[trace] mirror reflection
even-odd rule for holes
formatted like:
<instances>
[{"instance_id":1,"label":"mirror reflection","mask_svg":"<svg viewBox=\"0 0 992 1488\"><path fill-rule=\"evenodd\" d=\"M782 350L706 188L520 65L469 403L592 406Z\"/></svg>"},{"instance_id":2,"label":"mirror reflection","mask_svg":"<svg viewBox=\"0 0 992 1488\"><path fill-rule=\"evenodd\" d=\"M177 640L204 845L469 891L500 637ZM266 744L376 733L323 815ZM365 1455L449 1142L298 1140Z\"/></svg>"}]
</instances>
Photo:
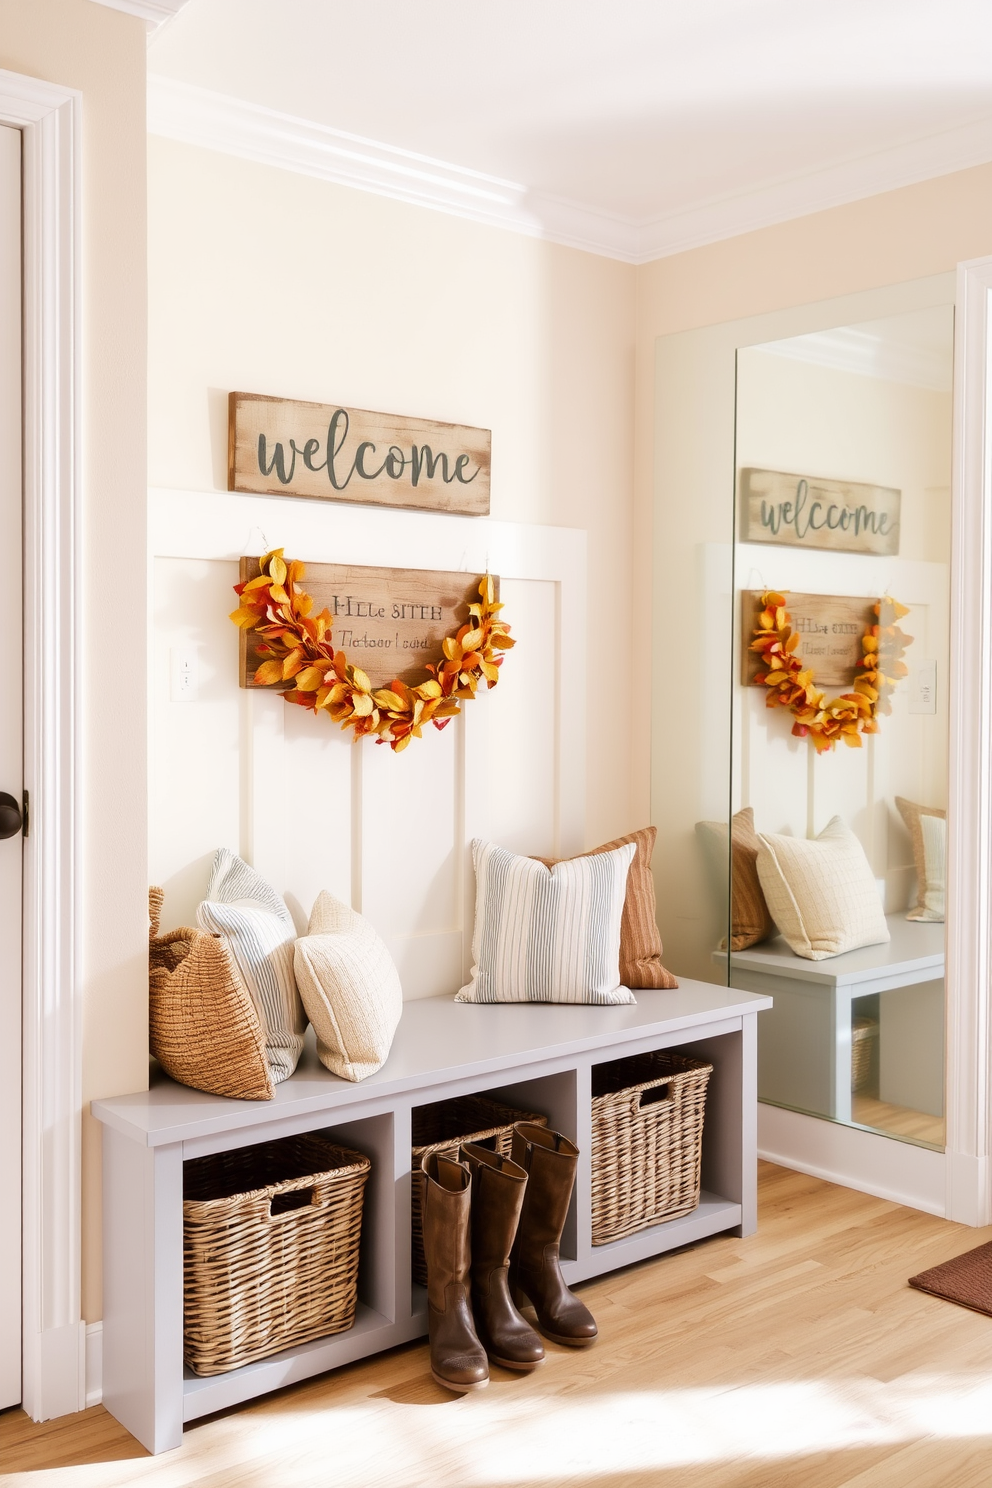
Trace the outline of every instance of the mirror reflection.
<instances>
[{"instance_id":1,"label":"mirror reflection","mask_svg":"<svg viewBox=\"0 0 992 1488\"><path fill-rule=\"evenodd\" d=\"M731 824L699 823L698 836L715 865L731 863L726 934L713 954L735 986L773 993L775 1010L763 1015L759 1046L759 1097L765 1101L937 1148L944 1143L944 957L951 444L952 308L942 306L743 349L738 354L736 423L735 622Z\"/></svg>"}]
</instances>

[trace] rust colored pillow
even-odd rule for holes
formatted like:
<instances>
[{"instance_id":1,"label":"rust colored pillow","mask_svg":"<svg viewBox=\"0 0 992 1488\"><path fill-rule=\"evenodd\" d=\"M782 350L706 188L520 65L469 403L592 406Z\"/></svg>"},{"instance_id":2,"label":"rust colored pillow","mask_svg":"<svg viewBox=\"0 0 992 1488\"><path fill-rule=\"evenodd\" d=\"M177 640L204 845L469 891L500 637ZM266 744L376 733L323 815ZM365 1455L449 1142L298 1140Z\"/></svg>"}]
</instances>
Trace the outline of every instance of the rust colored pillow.
<instances>
[{"instance_id":1,"label":"rust colored pillow","mask_svg":"<svg viewBox=\"0 0 992 1488\"><path fill-rule=\"evenodd\" d=\"M754 826L753 807L740 809L733 817L730 832L731 856L731 951L740 951L765 940L775 934L776 927L769 911L757 870L757 854L762 845ZM727 827L723 822L699 822L696 827L725 886L726 880ZM725 949L725 939L720 949Z\"/></svg>"},{"instance_id":2,"label":"rust colored pillow","mask_svg":"<svg viewBox=\"0 0 992 1488\"><path fill-rule=\"evenodd\" d=\"M578 856L590 856L608 852L633 843L636 850L628 873L621 927L619 974L621 984L631 989L676 988L678 981L662 964L663 947L656 917L656 896L651 864L657 829L651 826L609 842ZM549 868L560 859L539 858Z\"/></svg>"},{"instance_id":3,"label":"rust colored pillow","mask_svg":"<svg viewBox=\"0 0 992 1488\"><path fill-rule=\"evenodd\" d=\"M149 953L149 1021L150 1049L171 1079L207 1093L245 1099L272 1100L274 1092L259 1017L229 949L220 937L186 926L160 936L158 931L163 891L153 887L149 892L150 920Z\"/></svg>"}]
</instances>

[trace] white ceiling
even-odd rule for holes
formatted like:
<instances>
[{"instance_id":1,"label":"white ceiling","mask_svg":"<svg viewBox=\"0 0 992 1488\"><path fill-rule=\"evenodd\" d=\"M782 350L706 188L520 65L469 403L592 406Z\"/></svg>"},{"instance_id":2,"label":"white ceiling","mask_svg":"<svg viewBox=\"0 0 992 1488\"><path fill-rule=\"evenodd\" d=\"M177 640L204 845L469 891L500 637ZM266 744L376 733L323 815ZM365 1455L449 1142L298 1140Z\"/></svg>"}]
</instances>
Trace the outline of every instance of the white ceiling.
<instances>
[{"instance_id":1,"label":"white ceiling","mask_svg":"<svg viewBox=\"0 0 992 1488\"><path fill-rule=\"evenodd\" d=\"M521 228L636 260L992 158L992 4L987 0L610 0L348 0L187 0L178 14L151 37L151 127L183 137L182 114L215 120L227 109L230 135L289 135L336 157L335 169L311 172L346 180L362 152L379 163L361 185L450 210L517 214Z\"/></svg>"}]
</instances>

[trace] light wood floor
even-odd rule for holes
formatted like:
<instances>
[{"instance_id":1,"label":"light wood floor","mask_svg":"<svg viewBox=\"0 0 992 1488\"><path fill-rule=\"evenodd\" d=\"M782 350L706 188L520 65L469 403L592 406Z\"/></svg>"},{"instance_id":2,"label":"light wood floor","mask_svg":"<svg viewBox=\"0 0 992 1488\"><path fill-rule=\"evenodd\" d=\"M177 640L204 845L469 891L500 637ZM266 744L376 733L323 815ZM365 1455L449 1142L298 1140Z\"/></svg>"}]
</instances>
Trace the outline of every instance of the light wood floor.
<instances>
[{"instance_id":1,"label":"light wood floor","mask_svg":"<svg viewBox=\"0 0 992 1488\"><path fill-rule=\"evenodd\" d=\"M910 1290L906 1277L992 1238L992 1231L975 1231L768 1165L761 1171L761 1226L751 1239L720 1238L600 1280L582 1289L601 1326L598 1346L580 1353L549 1346L549 1360L534 1376L517 1378L497 1369L487 1391L455 1399L431 1383L425 1345L414 1345L293 1388L189 1429L180 1450L150 1459L101 1407L38 1427L16 1410L0 1415L0 1483L32 1488L105 1488L134 1483L153 1488L486 1488L885 1488L988 1488L992 1481L992 1320Z\"/></svg>"},{"instance_id":2,"label":"light wood floor","mask_svg":"<svg viewBox=\"0 0 992 1488\"><path fill-rule=\"evenodd\" d=\"M945 1123L944 1118L879 1100L873 1096L861 1093L852 1093L852 1117L855 1122L888 1134L915 1139L942 1149L945 1141Z\"/></svg>"}]
</instances>

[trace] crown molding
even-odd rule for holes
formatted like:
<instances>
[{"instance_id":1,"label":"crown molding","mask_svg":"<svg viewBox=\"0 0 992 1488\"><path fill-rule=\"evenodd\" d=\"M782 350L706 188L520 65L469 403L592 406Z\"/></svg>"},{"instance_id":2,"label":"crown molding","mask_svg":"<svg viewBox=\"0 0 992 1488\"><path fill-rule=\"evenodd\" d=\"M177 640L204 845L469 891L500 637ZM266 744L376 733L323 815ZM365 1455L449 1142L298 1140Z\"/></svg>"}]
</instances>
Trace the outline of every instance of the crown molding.
<instances>
[{"instance_id":1,"label":"crown molding","mask_svg":"<svg viewBox=\"0 0 992 1488\"><path fill-rule=\"evenodd\" d=\"M148 77L148 132L214 150L605 256L637 265L992 160L992 117L749 191L704 202L642 224L529 190L526 186L375 141L157 74ZM97 0L124 9L180 7L184 0Z\"/></svg>"},{"instance_id":2,"label":"crown molding","mask_svg":"<svg viewBox=\"0 0 992 1488\"><path fill-rule=\"evenodd\" d=\"M842 327L764 344L752 349L765 353L878 379L949 393L952 388L951 354L896 342L852 327Z\"/></svg>"},{"instance_id":3,"label":"crown molding","mask_svg":"<svg viewBox=\"0 0 992 1488\"><path fill-rule=\"evenodd\" d=\"M93 0L93 2L136 17L145 21L149 33L153 33L170 20L184 7L188 0Z\"/></svg>"},{"instance_id":4,"label":"crown molding","mask_svg":"<svg viewBox=\"0 0 992 1488\"><path fill-rule=\"evenodd\" d=\"M368 139L157 74L148 75L148 132L414 204L630 262L636 262L636 225L572 203L535 195L522 185Z\"/></svg>"},{"instance_id":5,"label":"crown molding","mask_svg":"<svg viewBox=\"0 0 992 1488\"><path fill-rule=\"evenodd\" d=\"M643 224L639 229L638 262L646 262L938 177L992 161L992 115L967 124L870 154L846 159L819 170L765 185L743 193L717 198Z\"/></svg>"}]
</instances>

